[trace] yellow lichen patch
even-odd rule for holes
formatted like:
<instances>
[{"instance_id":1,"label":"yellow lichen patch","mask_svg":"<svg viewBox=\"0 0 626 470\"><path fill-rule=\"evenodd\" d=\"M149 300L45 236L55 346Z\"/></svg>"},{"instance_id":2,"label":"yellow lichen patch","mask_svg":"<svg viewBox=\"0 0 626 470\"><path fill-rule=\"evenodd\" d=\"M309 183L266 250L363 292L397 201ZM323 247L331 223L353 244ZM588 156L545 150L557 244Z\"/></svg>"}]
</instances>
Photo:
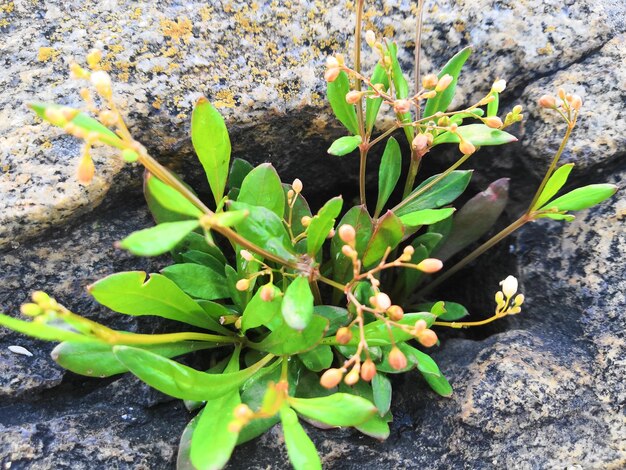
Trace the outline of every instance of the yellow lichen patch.
<instances>
[{"instance_id":1,"label":"yellow lichen patch","mask_svg":"<svg viewBox=\"0 0 626 470\"><path fill-rule=\"evenodd\" d=\"M6 19L0 19L0 28L4 27L9 25L9 21Z\"/></svg>"},{"instance_id":2,"label":"yellow lichen patch","mask_svg":"<svg viewBox=\"0 0 626 470\"><path fill-rule=\"evenodd\" d=\"M199 13L202 21L205 22L211 19L213 11L213 8L208 6L203 6L205 7L200 8Z\"/></svg>"},{"instance_id":3,"label":"yellow lichen patch","mask_svg":"<svg viewBox=\"0 0 626 470\"><path fill-rule=\"evenodd\" d=\"M153 103L152 102L152 106L156 109L161 109L162 103L162 101L160 97L157 97Z\"/></svg>"},{"instance_id":4,"label":"yellow lichen patch","mask_svg":"<svg viewBox=\"0 0 626 470\"><path fill-rule=\"evenodd\" d=\"M2 12L8 14L13 12L15 6L13 1L10 1L0 5L0 12Z\"/></svg>"},{"instance_id":5,"label":"yellow lichen patch","mask_svg":"<svg viewBox=\"0 0 626 470\"><path fill-rule=\"evenodd\" d=\"M187 44L192 34L192 21L184 17L182 18L177 18L177 21L166 19L161 20L160 25L164 36L171 38L172 42L179 44L181 40Z\"/></svg>"},{"instance_id":6,"label":"yellow lichen patch","mask_svg":"<svg viewBox=\"0 0 626 470\"><path fill-rule=\"evenodd\" d=\"M216 108L231 108L235 107L235 100L234 95L231 91L227 90L221 90L215 95L215 99L213 103Z\"/></svg>"},{"instance_id":7,"label":"yellow lichen patch","mask_svg":"<svg viewBox=\"0 0 626 470\"><path fill-rule=\"evenodd\" d=\"M540 48L537 49L537 53L540 55L549 55L553 54L554 50L554 49L551 43L548 42L544 47Z\"/></svg>"},{"instance_id":8,"label":"yellow lichen patch","mask_svg":"<svg viewBox=\"0 0 626 470\"><path fill-rule=\"evenodd\" d=\"M55 60L58 55L59 55L59 51L56 51L54 48L50 47L40 47L38 53L37 59L41 62L46 62L51 60Z\"/></svg>"},{"instance_id":9,"label":"yellow lichen patch","mask_svg":"<svg viewBox=\"0 0 626 470\"><path fill-rule=\"evenodd\" d=\"M142 14L142 9L138 7L131 12L130 17L131 19L136 20L140 18Z\"/></svg>"}]
</instances>

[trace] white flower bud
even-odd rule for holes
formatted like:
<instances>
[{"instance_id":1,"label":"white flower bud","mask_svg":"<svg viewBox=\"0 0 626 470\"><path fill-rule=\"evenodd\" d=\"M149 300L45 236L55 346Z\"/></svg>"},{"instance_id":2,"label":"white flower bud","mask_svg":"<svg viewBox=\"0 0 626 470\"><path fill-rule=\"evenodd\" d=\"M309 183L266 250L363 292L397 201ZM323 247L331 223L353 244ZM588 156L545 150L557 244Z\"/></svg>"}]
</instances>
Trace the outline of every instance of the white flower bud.
<instances>
[{"instance_id":1,"label":"white flower bud","mask_svg":"<svg viewBox=\"0 0 626 470\"><path fill-rule=\"evenodd\" d=\"M502 79L495 81L492 86L492 91L499 93L502 93L506 87L506 81Z\"/></svg>"},{"instance_id":2,"label":"white flower bud","mask_svg":"<svg viewBox=\"0 0 626 470\"><path fill-rule=\"evenodd\" d=\"M513 276L509 275L506 279L500 282L500 284L502 287L502 291L506 298L510 298L516 294L518 287L518 283L517 279Z\"/></svg>"}]
</instances>

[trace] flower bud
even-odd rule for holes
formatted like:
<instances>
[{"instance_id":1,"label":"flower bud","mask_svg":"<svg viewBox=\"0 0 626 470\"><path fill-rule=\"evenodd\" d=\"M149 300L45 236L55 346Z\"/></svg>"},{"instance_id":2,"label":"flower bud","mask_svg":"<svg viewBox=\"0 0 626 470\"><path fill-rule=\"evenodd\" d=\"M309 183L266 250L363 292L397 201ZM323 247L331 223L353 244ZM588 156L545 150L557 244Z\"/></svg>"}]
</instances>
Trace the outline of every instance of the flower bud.
<instances>
[{"instance_id":1,"label":"flower bud","mask_svg":"<svg viewBox=\"0 0 626 470\"><path fill-rule=\"evenodd\" d=\"M450 124L450 119L448 116L444 116L440 118L439 118L437 122L437 125L441 127L448 127Z\"/></svg>"},{"instance_id":2,"label":"flower bud","mask_svg":"<svg viewBox=\"0 0 626 470\"><path fill-rule=\"evenodd\" d=\"M427 347L431 347L437 344L438 339L436 334L433 330L429 329L425 329L425 330L421 332L418 336L418 340L423 346Z\"/></svg>"},{"instance_id":3,"label":"flower bud","mask_svg":"<svg viewBox=\"0 0 626 470\"><path fill-rule=\"evenodd\" d=\"M329 69L333 68L337 68L340 66L339 62L337 58L333 56L329 56L326 60L326 67Z\"/></svg>"},{"instance_id":4,"label":"flower bud","mask_svg":"<svg viewBox=\"0 0 626 470\"><path fill-rule=\"evenodd\" d=\"M518 287L518 283L517 279L513 276L510 275L504 280L499 283L502 287L502 292L506 298L510 298L516 294Z\"/></svg>"},{"instance_id":5,"label":"flower bud","mask_svg":"<svg viewBox=\"0 0 626 470\"><path fill-rule=\"evenodd\" d=\"M497 93L502 93L506 87L506 81L502 79L495 81L492 86L492 91L496 92Z\"/></svg>"},{"instance_id":6,"label":"flower bud","mask_svg":"<svg viewBox=\"0 0 626 470\"><path fill-rule=\"evenodd\" d=\"M367 30L365 33L365 40L368 45L373 48L375 46L376 42L376 36L373 30Z\"/></svg>"},{"instance_id":7,"label":"flower bud","mask_svg":"<svg viewBox=\"0 0 626 470\"><path fill-rule=\"evenodd\" d=\"M237 281L236 285L236 289L240 291L245 291L249 288L250 282L248 279L241 279Z\"/></svg>"},{"instance_id":8,"label":"flower bud","mask_svg":"<svg viewBox=\"0 0 626 470\"><path fill-rule=\"evenodd\" d=\"M436 92L439 93L443 91L448 88L448 86L452 83L453 79L452 75L446 74L444 76L439 79L435 89Z\"/></svg>"},{"instance_id":9,"label":"flower bud","mask_svg":"<svg viewBox=\"0 0 626 470\"><path fill-rule=\"evenodd\" d=\"M523 109L521 105L515 105L512 110L513 114L517 114L521 113Z\"/></svg>"},{"instance_id":10,"label":"flower bud","mask_svg":"<svg viewBox=\"0 0 626 470\"><path fill-rule=\"evenodd\" d=\"M249 421L253 417L254 413L249 407L248 405L242 403L237 406L233 411L234 417L238 420L245 422Z\"/></svg>"},{"instance_id":11,"label":"flower bud","mask_svg":"<svg viewBox=\"0 0 626 470\"><path fill-rule=\"evenodd\" d=\"M296 178L293 182L292 185L293 191L297 194L301 193L302 189L303 189L303 185L300 179Z\"/></svg>"},{"instance_id":12,"label":"flower bud","mask_svg":"<svg viewBox=\"0 0 626 470\"><path fill-rule=\"evenodd\" d=\"M352 338L353 336L352 331L347 327L342 327L337 330L336 335L336 340L339 344L344 345L348 344Z\"/></svg>"},{"instance_id":13,"label":"flower bud","mask_svg":"<svg viewBox=\"0 0 626 470\"><path fill-rule=\"evenodd\" d=\"M442 269L444 263L440 260L435 258L427 258L417 264L417 269L421 271L429 274L437 272Z\"/></svg>"},{"instance_id":14,"label":"flower bud","mask_svg":"<svg viewBox=\"0 0 626 470\"><path fill-rule=\"evenodd\" d=\"M406 357L402 351L395 346L394 346L390 352L388 358L390 366L395 370L401 370L406 368L408 363Z\"/></svg>"},{"instance_id":15,"label":"flower bud","mask_svg":"<svg viewBox=\"0 0 626 470\"><path fill-rule=\"evenodd\" d=\"M341 250L344 255L349 258L353 258L356 257L357 253L351 246L347 245L343 245Z\"/></svg>"},{"instance_id":16,"label":"flower bud","mask_svg":"<svg viewBox=\"0 0 626 470\"><path fill-rule=\"evenodd\" d=\"M504 298L504 294L500 291L497 291L495 295L495 301L498 307L503 306L505 302Z\"/></svg>"},{"instance_id":17,"label":"flower bud","mask_svg":"<svg viewBox=\"0 0 626 470\"><path fill-rule=\"evenodd\" d=\"M383 311L387 311L390 307L391 305L391 301L388 295L382 292L380 292L374 296L374 305L376 306Z\"/></svg>"},{"instance_id":18,"label":"flower bud","mask_svg":"<svg viewBox=\"0 0 626 470\"><path fill-rule=\"evenodd\" d=\"M322 375L320 379L320 384L325 388L330 389L336 387L341 381L343 377L344 373L341 369L332 368L325 371Z\"/></svg>"},{"instance_id":19,"label":"flower bud","mask_svg":"<svg viewBox=\"0 0 626 470\"><path fill-rule=\"evenodd\" d=\"M87 71L81 67L76 63L71 63L70 65L70 69L71 77L75 79L88 79L90 75L88 71Z\"/></svg>"},{"instance_id":20,"label":"flower bud","mask_svg":"<svg viewBox=\"0 0 626 470\"><path fill-rule=\"evenodd\" d=\"M470 142L466 140L461 140L460 144L459 145L459 150L465 155L469 155L473 154L476 150L475 146Z\"/></svg>"},{"instance_id":21,"label":"flower bud","mask_svg":"<svg viewBox=\"0 0 626 470\"><path fill-rule=\"evenodd\" d=\"M414 330L415 334L418 335L420 334L427 329L427 325L428 326L426 321L422 319L415 321Z\"/></svg>"},{"instance_id":22,"label":"flower bud","mask_svg":"<svg viewBox=\"0 0 626 470\"><path fill-rule=\"evenodd\" d=\"M434 74L428 74L422 78L422 84L423 88L427 89L431 89L436 87L439 81L438 77Z\"/></svg>"},{"instance_id":23,"label":"flower bud","mask_svg":"<svg viewBox=\"0 0 626 470\"><path fill-rule=\"evenodd\" d=\"M356 233L355 229L352 225L344 224L340 226L338 231L339 237L343 242L350 244L354 241L356 237Z\"/></svg>"},{"instance_id":24,"label":"flower bud","mask_svg":"<svg viewBox=\"0 0 626 470\"><path fill-rule=\"evenodd\" d=\"M411 256L414 254L415 250L413 246L409 245L407 245L403 250L403 254L410 256Z\"/></svg>"},{"instance_id":25,"label":"flower bud","mask_svg":"<svg viewBox=\"0 0 626 470\"><path fill-rule=\"evenodd\" d=\"M557 92L558 96L561 100L565 100L566 98L566 93L564 89L563 88L559 88Z\"/></svg>"},{"instance_id":26,"label":"flower bud","mask_svg":"<svg viewBox=\"0 0 626 470\"><path fill-rule=\"evenodd\" d=\"M273 285L271 284L266 284L261 288L260 297L264 302L270 302L274 299L275 295L275 291Z\"/></svg>"},{"instance_id":27,"label":"flower bud","mask_svg":"<svg viewBox=\"0 0 626 470\"><path fill-rule=\"evenodd\" d=\"M350 91L346 95L345 99L347 103L352 104L358 104L361 99L363 95L363 92L354 90Z\"/></svg>"},{"instance_id":28,"label":"flower bud","mask_svg":"<svg viewBox=\"0 0 626 470\"><path fill-rule=\"evenodd\" d=\"M525 299L525 297L523 294L519 294L515 296L514 301L514 305L517 306L521 306L523 303Z\"/></svg>"},{"instance_id":29,"label":"flower bud","mask_svg":"<svg viewBox=\"0 0 626 470\"><path fill-rule=\"evenodd\" d=\"M326 238L328 239L332 239L335 235L336 232L335 229L331 229L328 234Z\"/></svg>"},{"instance_id":30,"label":"flower bud","mask_svg":"<svg viewBox=\"0 0 626 470\"><path fill-rule=\"evenodd\" d=\"M86 151L81 158L77 170L77 177L78 181L82 184L87 184L91 182L95 174L95 166L91 156L88 151Z\"/></svg>"},{"instance_id":31,"label":"flower bud","mask_svg":"<svg viewBox=\"0 0 626 470\"><path fill-rule=\"evenodd\" d=\"M26 303L21 305L20 310L23 315L28 316L37 316L43 313L43 309L38 305L34 303Z\"/></svg>"},{"instance_id":32,"label":"flower bud","mask_svg":"<svg viewBox=\"0 0 626 470\"><path fill-rule=\"evenodd\" d=\"M538 103L540 107L547 108L551 109L556 107L556 98L550 95L544 95L539 98Z\"/></svg>"},{"instance_id":33,"label":"flower bud","mask_svg":"<svg viewBox=\"0 0 626 470\"><path fill-rule=\"evenodd\" d=\"M403 99L401 100L397 100L395 101L393 106L394 108L394 112L398 114L403 114L409 112L411 108L411 103L409 100Z\"/></svg>"},{"instance_id":34,"label":"flower bud","mask_svg":"<svg viewBox=\"0 0 626 470\"><path fill-rule=\"evenodd\" d=\"M309 216L303 216L301 219L301 223L303 227L307 227L310 225L311 221L312 218Z\"/></svg>"},{"instance_id":35,"label":"flower bud","mask_svg":"<svg viewBox=\"0 0 626 470\"><path fill-rule=\"evenodd\" d=\"M424 150L428 145L428 138L426 134L421 134L421 133L416 135L412 142L412 147L418 151Z\"/></svg>"},{"instance_id":36,"label":"flower bud","mask_svg":"<svg viewBox=\"0 0 626 470\"><path fill-rule=\"evenodd\" d=\"M356 364L349 373L345 376L344 381L347 385L351 386L355 384L359 381L359 377L360 367Z\"/></svg>"},{"instance_id":37,"label":"flower bud","mask_svg":"<svg viewBox=\"0 0 626 470\"><path fill-rule=\"evenodd\" d=\"M582 106L582 98L578 95L572 95L570 102L571 107L575 110L579 110Z\"/></svg>"},{"instance_id":38,"label":"flower bud","mask_svg":"<svg viewBox=\"0 0 626 470\"><path fill-rule=\"evenodd\" d=\"M253 261L255 259L251 252L250 252L247 250L243 249L239 251L241 256L245 261L249 262Z\"/></svg>"},{"instance_id":39,"label":"flower bud","mask_svg":"<svg viewBox=\"0 0 626 470\"><path fill-rule=\"evenodd\" d=\"M111 80L109 75L105 71L99 70L100 71L93 72L90 79L96 90L103 98L109 98L111 95Z\"/></svg>"},{"instance_id":40,"label":"flower bud","mask_svg":"<svg viewBox=\"0 0 626 470\"><path fill-rule=\"evenodd\" d=\"M484 123L489 127L491 128L498 129L502 127L503 126L503 122L502 121L499 117L495 116L491 116L484 119Z\"/></svg>"},{"instance_id":41,"label":"flower bud","mask_svg":"<svg viewBox=\"0 0 626 470\"><path fill-rule=\"evenodd\" d=\"M360 375L362 380L369 382L373 379L377 372L375 363L371 359L367 359L361 366Z\"/></svg>"},{"instance_id":42,"label":"flower bud","mask_svg":"<svg viewBox=\"0 0 626 470\"><path fill-rule=\"evenodd\" d=\"M339 67L331 67L333 68L328 68L325 73L324 77L327 82L331 82L335 81L341 71Z\"/></svg>"},{"instance_id":43,"label":"flower bud","mask_svg":"<svg viewBox=\"0 0 626 470\"><path fill-rule=\"evenodd\" d=\"M394 321L398 321L402 319L404 315L404 312L402 308L398 305L391 305L387 311L386 313L390 320Z\"/></svg>"},{"instance_id":44,"label":"flower bud","mask_svg":"<svg viewBox=\"0 0 626 470\"><path fill-rule=\"evenodd\" d=\"M35 291L31 296L33 301L37 304L45 304L49 303L51 299L49 295L42 291Z\"/></svg>"}]
</instances>

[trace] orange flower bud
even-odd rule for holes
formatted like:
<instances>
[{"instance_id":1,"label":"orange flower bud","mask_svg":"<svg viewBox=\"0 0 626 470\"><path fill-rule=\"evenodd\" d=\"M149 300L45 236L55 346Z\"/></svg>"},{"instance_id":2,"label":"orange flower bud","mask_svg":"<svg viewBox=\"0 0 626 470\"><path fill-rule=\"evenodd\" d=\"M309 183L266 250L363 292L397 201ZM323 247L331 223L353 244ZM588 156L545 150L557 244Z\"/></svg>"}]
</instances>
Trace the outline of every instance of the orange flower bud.
<instances>
[{"instance_id":1,"label":"orange flower bud","mask_svg":"<svg viewBox=\"0 0 626 470\"><path fill-rule=\"evenodd\" d=\"M437 272L442 269L443 265L442 261L438 259L434 258L427 258L422 261L417 265L417 269L421 271L429 274Z\"/></svg>"},{"instance_id":2,"label":"orange flower bud","mask_svg":"<svg viewBox=\"0 0 626 470\"><path fill-rule=\"evenodd\" d=\"M503 126L503 122L502 121L499 117L495 116L491 116L484 119L484 122L488 127L498 129L502 127Z\"/></svg>"},{"instance_id":3,"label":"orange flower bud","mask_svg":"<svg viewBox=\"0 0 626 470\"><path fill-rule=\"evenodd\" d=\"M416 335L420 334L421 333L425 330L427 329L427 323L425 320L421 319L417 321L416 322L414 326L414 331Z\"/></svg>"},{"instance_id":4,"label":"orange flower bud","mask_svg":"<svg viewBox=\"0 0 626 470\"><path fill-rule=\"evenodd\" d=\"M272 301L274 299L275 293L274 288L272 284L266 284L261 288L260 297L263 301L268 302Z\"/></svg>"},{"instance_id":5,"label":"orange flower bud","mask_svg":"<svg viewBox=\"0 0 626 470\"><path fill-rule=\"evenodd\" d=\"M95 172L95 167L92 159L88 151L85 151L79 163L77 170L77 178L79 182L83 184L87 184L91 182L94 176Z\"/></svg>"},{"instance_id":6,"label":"orange flower bud","mask_svg":"<svg viewBox=\"0 0 626 470\"><path fill-rule=\"evenodd\" d=\"M428 74L422 78L422 84L423 88L427 89L431 89L436 87L438 83L439 79L438 78L435 74Z\"/></svg>"},{"instance_id":7,"label":"orange flower bud","mask_svg":"<svg viewBox=\"0 0 626 470\"><path fill-rule=\"evenodd\" d=\"M341 71L339 67L333 67L326 70L324 77L327 82L333 82L338 76L340 72Z\"/></svg>"},{"instance_id":8,"label":"orange flower bud","mask_svg":"<svg viewBox=\"0 0 626 470\"><path fill-rule=\"evenodd\" d=\"M566 93L564 89L563 88L559 88L557 92L558 96L561 100L565 100L566 98Z\"/></svg>"},{"instance_id":9,"label":"orange flower bud","mask_svg":"<svg viewBox=\"0 0 626 470\"><path fill-rule=\"evenodd\" d=\"M353 90L349 92L348 92L345 97L346 102L350 104L357 104L361 99L363 95L363 92Z\"/></svg>"},{"instance_id":10,"label":"orange flower bud","mask_svg":"<svg viewBox=\"0 0 626 470\"><path fill-rule=\"evenodd\" d=\"M352 331L347 327L342 327L337 330L336 335L336 340L339 344L344 345L345 345L350 342L353 336Z\"/></svg>"},{"instance_id":11,"label":"orange flower bud","mask_svg":"<svg viewBox=\"0 0 626 470\"><path fill-rule=\"evenodd\" d=\"M322 375L320 379L320 383L324 388L330 389L336 387L341 381L343 377L344 373L341 369L332 368L325 371Z\"/></svg>"},{"instance_id":12,"label":"orange flower bud","mask_svg":"<svg viewBox=\"0 0 626 470\"><path fill-rule=\"evenodd\" d=\"M441 92L448 88L448 86L452 83L453 79L452 75L446 74L444 76L439 79L435 89L436 92Z\"/></svg>"},{"instance_id":13,"label":"orange flower bud","mask_svg":"<svg viewBox=\"0 0 626 470\"><path fill-rule=\"evenodd\" d=\"M362 364L360 374L362 379L367 382L371 381L376 374L377 370L376 371L376 366L371 359L368 359Z\"/></svg>"},{"instance_id":14,"label":"orange flower bud","mask_svg":"<svg viewBox=\"0 0 626 470\"><path fill-rule=\"evenodd\" d=\"M236 285L236 289L240 291L246 291L249 287L250 283L248 279L241 279L237 281Z\"/></svg>"},{"instance_id":15,"label":"orange flower bud","mask_svg":"<svg viewBox=\"0 0 626 470\"><path fill-rule=\"evenodd\" d=\"M347 224L343 224L339 229L338 234L339 232L339 238L344 242L350 244L355 241L356 235L355 228L351 225Z\"/></svg>"},{"instance_id":16,"label":"orange flower bud","mask_svg":"<svg viewBox=\"0 0 626 470\"><path fill-rule=\"evenodd\" d=\"M355 257L357 253L356 252L353 248L348 245L343 245L341 250L344 255L349 258L353 258Z\"/></svg>"},{"instance_id":17,"label":"orange flower bud","mask_svg":"<svg viewBox=\"0 0 626 470\"><path fill-rule=\"evenodd\" d=\"M418 341L425 347L431 347L437 344L438 339L436 333L430 329L426 329L420 333L418 337Z\"/></svg>"},{"instance_id":18,"label":"orange flower bud","mask_svg":"<svg viewBox=\"0 0 626 470\"><path fill-rule=\"evenodd\" d=\"M406 357L402 351L395 346L394 346L390 352L388 358L390 366L395 370L401 370L407 367L408 362Z\"/></svg>"},{"instance_id":19,"label":"orange flower bud","mask_svg":"<svg viewBox=\"0 0 626 470\"><path fill-rule=\"evenodd\" d=\"M476 150L475 146L470 142L465 140L461 140L459 147L460 151L465 155L469 155L473 154Z\"/></svg>"},{"instance_id":20,"label":"orange flower bud","mask_svg":"<svg viewBox=\"0 0 626 470\"><path fill-rule=\"evenodd\" d=\"M243 421L248 421L254 414L252 410L250 409L248 405L242 403L236 407L235 408L233 413L236 419Z\"/></svg>"},{"instance_id":21,"label":"orange flower bud","mask_svg":"<svg viewBox=\"0 0 626 470\"><path fill-rule=\"evenodd\" d=\"M241 251L240 249L240 254L243 259L248 262L252 261L255 259L253 255L248 250L242 249Z\"/></svg>"},{"instance_id":22,"label":"orange flower bud","mask_svg":"<svg viewBox=\"0 0 626 470\"><path fill-rule=\"evenodd\" d=\"M579 110L582 106L582 98L578 95L572 95L570 102L571 107L575 110Z\"/></svg>"},{"instance_id":23,"label":"orange flower bud","mask_svg":"<svg viewBox=\"0 0 626 470\"><path fill-rule=\"evenodd\" d=\"M351 386L357 383L359 379L359 377L360 367L356 364L351 371L345 376L344 381L347 385Z\"/></svg>"},{"instance_id":24,"label":"orange flower bud","mask_svg":"<svg viewBox=\"0 0 626 470\"><path fill-rule=\"evenodd\" d=\"M540 107L547 108L551 109L556 107L556 98L550 95L544 95L539 98L538 103Z\"/></svg>"},{"instance_id":25,"label":"orange flower bud","mask_svg":"<svg viewBox=\"0 0 626 470\"><path fill-rule=\"evenodd\" d=\"M428 145L428 138L426 134L417 134L413 140L412 143L413 148L419 151L424 150Z\"/></svg>"},{"instance_id":26,"label":"orange flower bud","mask_svg":"<svg viewBox=\"0 0 626 470\"><path fill-rule=\"evenodd\" d=\"M386 312L390 320L394 321L398 321L402 319L404 315L404 312L402 308L398 305L391 305L387 311L388 312Z\"/></svg>"},{"instance_id":27,"label":"orange flower bud","mask_svg":"<svg viewBox=\"0 0 626 470\"><path fill-rule=\"evenodd\" d=\"M395 101L393 106L394 108L394 112L398 114L403 114L409 112L411 108L411 103L409 100L403 99Z\"/></svg>"},{"instance_id":28,"label":"orange flower bud","mask_svg":"<svg viewBox=\"0 0 626 470\"><path fill-rule=\"evenodd\" d=\"M311 221L311 217L309 216L303 216L301 219L301 223L304 227L308 227Z\"/></svg>"}]
</instances>

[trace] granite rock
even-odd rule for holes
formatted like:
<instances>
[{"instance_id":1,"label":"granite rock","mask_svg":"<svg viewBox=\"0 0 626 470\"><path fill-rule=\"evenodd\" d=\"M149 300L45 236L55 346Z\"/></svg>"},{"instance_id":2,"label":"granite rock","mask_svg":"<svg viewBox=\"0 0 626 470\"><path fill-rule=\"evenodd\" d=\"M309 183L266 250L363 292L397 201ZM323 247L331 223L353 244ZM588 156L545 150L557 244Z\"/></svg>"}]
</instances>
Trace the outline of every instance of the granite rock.
<instances>
[{"instance_id":1,"label":"granite rock","mask_svg":"<svg viewBox=\"0 0 626 470\"><path fill-rule=\"evenodd\" d=\"M319 168L318 158L338 130L323 98L323 61L326 55L346 49L352 29L354 2L340 1L190 3L168 2L85 2L78 4L58 0L41 3L11 0L0 8L1 54L5 62L0 78L0 194L0 246L32 236L87 212L100 204L113 185L121 192L134 181L111 152L100 148L96 156L98 176L93 184L83 188L73 176L79 144L36 120L23 104L33 100L79 105L77 87L66 80L68 62L82 60L89 48L98 47L105 51L104 65L118 83L115 96L136 136L157 156L166 160L189 154L188 125L193 101L204 93L223 111L233 132L236 154L257 162L272 160L287 180L297 176L328 191L346 174L354 174L354 161L329 162L340 171L312 171L304 175L293 166L294 159L301 167ZM599 48L620 31L625 31L624 6L619 0L562 2L556 0L523 2L484 0L477 2L459 2L447 0L429 6L424 28L424 70L438 69L456 49L470 44L476 49L459 89L459 103L486 91L495 78L507 77L515 90L537 77L567 67ZM411 70L415 5L410 2L368 4L365 15L369 27L399 40L401 61Z\"/></svg>"}]
</instances>

